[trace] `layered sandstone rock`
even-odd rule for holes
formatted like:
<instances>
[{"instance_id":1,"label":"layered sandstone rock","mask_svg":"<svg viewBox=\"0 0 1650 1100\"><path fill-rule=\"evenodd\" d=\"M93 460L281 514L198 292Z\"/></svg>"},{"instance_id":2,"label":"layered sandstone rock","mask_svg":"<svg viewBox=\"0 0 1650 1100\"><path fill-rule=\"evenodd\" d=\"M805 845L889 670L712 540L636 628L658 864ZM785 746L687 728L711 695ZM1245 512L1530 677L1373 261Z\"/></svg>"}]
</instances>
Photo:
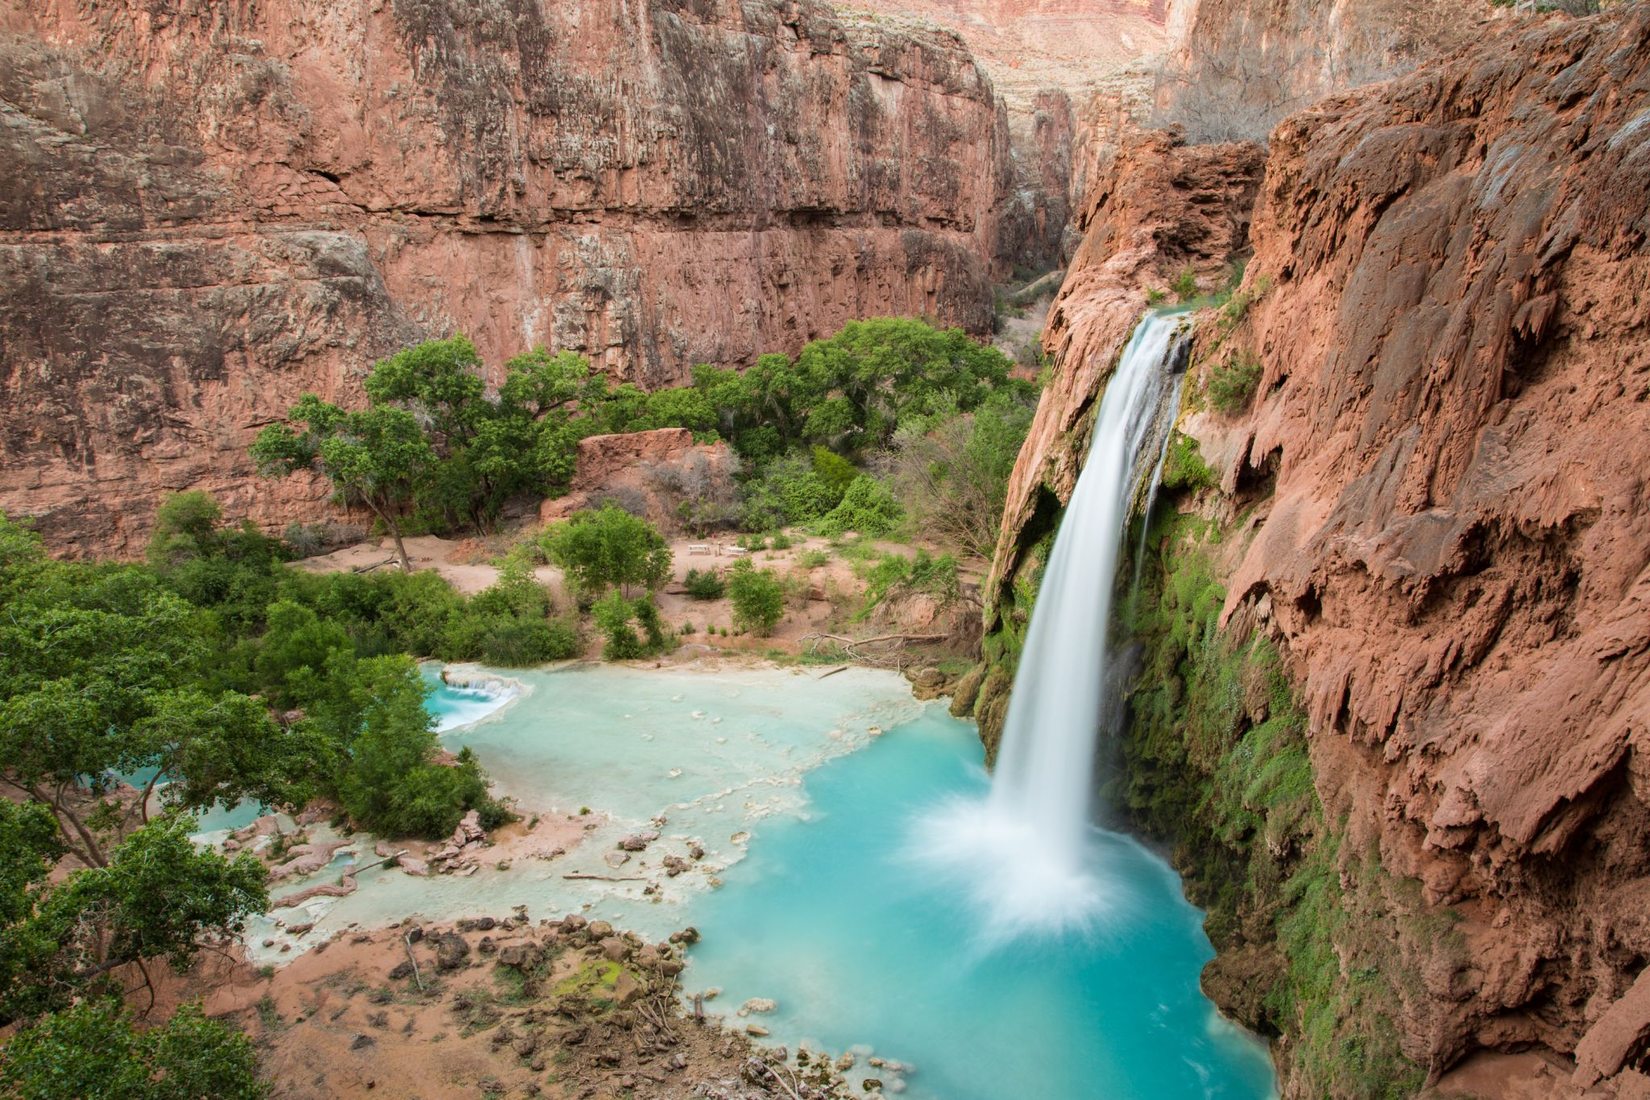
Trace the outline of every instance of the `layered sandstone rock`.
<instances>
[{"instance_id":1,"label":"layered sandstone rock","mask_svg":"<svg viewBox=\"0 0 1650 1100\"><path fill-rule=\"evenodd\" d=\"M1581 1072L1565 1095L1639 1095L1650 1018L1639 979L1650 943L1650 512L1645 506L1650 439L1650 14L1637 7L1613 17L1512 22L1477 47L1388 84L1331 99L1286 121L1272 135L1243 293L1256 299L1239 325L1205 326L1199 374L1251 354L1263 365L1251 407L1235 418L1204 411L1185 421L1224 482L1209 506L1244 524L1225 541L1229 626L1275 639L1305 704L1316 790L1339 841L1343 885L1372 865L1389 877L1381 980L1400 1002L1398 1045L1431 1076L1479 1050L1578 1054ZM1017 470L993 581L999 608L1006 603L1018 556L1047 531L1069 489L1086 416L1140 300L1142 235L1092 233L1048 334L1062 361ZM1120 159L1115 193L1142 170Z\"/></svg>"},{"instance_id":2,"label":"layered sandstone rock","mask_svg":"<svg viewBox=\"0 0 1650 1100\"><path fill-rule=\"evenodd\" d=\"M257 486L243 454L250 437L305 389L348 402L373 359L410 340L462 329L494 364L537 343L582 351L607 372L651 386L679 381L696 362L736 364L831 333L850 317L904 312L980 330L990 325L989 264L1011 168L992 85L953 35L841 20L814 0L551 4L528 0L423 0L152 5L130 0L0 0L0 163L0 455L7 467L0 508L36 516L53 546L83 552L136 552L160 490L199 486L225 494L228 509L272 523L312 512L318 486Z\"/></svg>"},{"instance_id":3,"label":"layered sandstone rock","mask_svg":"<svg viewBox=\"0 0 1650 1100\"><path fill-rule=\"evenodd\" d=\"M1023 271L1047 271L1064 265L1075 243L1074 216L1081 211L1093 171L1112 154L1128 125L1144 120L1151 107L1155 73L1179 35L1169 9L1177 7L1188 15L1196 0L1177 5L1154 0L878 0L873 4L846 0L837 6L850 18L936 25L958 33L990 76L1005 105L1014 171L1013 190L999 237L999 257Z\"/></svg>"},{"instance_id":4,"label":"layered sandstone rock","mask_svg":"<svg viewBox=\"0 0 1650 1100\"><path fill-rule=\"evenodd\" d=\"M1194 426L1228 462L1228 490L1276 479L1253 539L1231 579L1228 612L1252 615L1285 644L1308 707L1319 793L1329 814L1345 814L1351 845L1377 845L1383 867L1422 883L1424 907L1451 906L1467 945L1465 965L1440 967L1425 942L1402 945L1422 989L1408 992L1406 1052L1436 1072L1475 1048L1537 1044L1572 1052L1650 959L1650 525L1644 474L1650 459L1650 244L1650 15L1640 9L1621 18L1529 25L1383 89L1329 102L1278 127L1256 218L1249 286L1273 283L1236 339L1264 363L1253 410L1235 425L1204 418Z\"/></svg>"},{"instance_id":5,"label":"layered sandstone rock","mask_svg":"<svg viewBox=\"0 0 1650 1100\"><path fill-rule=\"evenodd\" d=\"M539 511L539 522L548 524L609 501L649 520L668 533L717 527L732 519L738 490L733 478L738 469L738 458L727 443L696 444L688 429L673 428L594 436L580 440L575 471L567 494L543 501Z\"/></svg>"},{"instance_id":6,"label":"layered sandstone rock","mask_svg":"<svg viewBox=\"0 0 1650 1100\"><path fill-rule=\"evenodd\" d=\"M1475 41L1491 31L1489 20L1508 17L1507 7L1485 0L1232 0L1171 0L1169 22L1176 41L1172 54L1154 75L1158 120L1179 123L1199 141L1263 138L1277 121L1325 95L1408 72L1423 61Z\"/></svg>"}]
</instances>

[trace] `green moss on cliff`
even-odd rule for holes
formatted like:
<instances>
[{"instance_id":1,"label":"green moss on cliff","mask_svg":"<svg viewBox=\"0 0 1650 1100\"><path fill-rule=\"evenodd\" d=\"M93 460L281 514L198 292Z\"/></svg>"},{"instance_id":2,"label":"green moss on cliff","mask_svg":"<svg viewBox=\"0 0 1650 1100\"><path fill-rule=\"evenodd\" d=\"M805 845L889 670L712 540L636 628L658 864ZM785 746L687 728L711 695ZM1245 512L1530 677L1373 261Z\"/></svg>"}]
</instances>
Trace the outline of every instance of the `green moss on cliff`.
<instances>
[{"instance_id":1,"label":"green moss on cliff","mask_svg":"<svg viewBox=\"0 0 1650 1100\"><path fill-rule=\"evenodd\" d=\"M1143 668L1131 697L1132 721L1122 746L1126 765L1112 793L1146 832L1170 842L1190 896L1208 912L1207 931L1221 954L1206 971L1205 984L1226 1009L1254 1029L1275 1036L1290 1078L1289 1095L1373 1098L1410 1096L1425 1076L1400 1050L1397 1026L1405 1002L1393 984L1394 941L1412 931L1399 927L1392 896L1411 884L1387 874L1373 854L1350 860L1341 853L1343 826L1327 820L1317 797L1306 727L1277 648L1265 637L1243 637L1220 627L1225 596L1210 555L1222 531L1194 515L1160 516L1151 532L1152 552L1129 626L1143 645Z\"/></svg>"}]
</instances>

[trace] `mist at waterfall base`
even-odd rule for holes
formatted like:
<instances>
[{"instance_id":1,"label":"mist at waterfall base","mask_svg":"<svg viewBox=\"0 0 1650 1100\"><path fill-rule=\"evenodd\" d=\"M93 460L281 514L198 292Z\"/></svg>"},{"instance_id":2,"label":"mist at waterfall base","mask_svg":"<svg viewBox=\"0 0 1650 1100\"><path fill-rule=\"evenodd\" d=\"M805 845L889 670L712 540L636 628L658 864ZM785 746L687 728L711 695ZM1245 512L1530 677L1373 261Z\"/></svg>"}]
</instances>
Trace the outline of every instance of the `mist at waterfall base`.
<instances>
[{"instance_id":1,"label":"mist at waterfall base","mask_svg":"<svg viewBox=\"0 0 1650 1100\"><path fill-rule=\"evenodd\" d=\"M1092 928L1112 917L1121 903L1106 838L1090 821L1095 755L1105 685L1106 640L1122 539L1132 496L1148 463L1155 467L1173 410L1163 398L1177 390L1171 365L1179 342L1180 318L1153 313L1137 326L1102 397L1091 444L1047 563L1015 678L994 781L984 799L955 801L923 824L918 835L919 854L968 889L990 940Z\"/></svg>"}]
</instances>

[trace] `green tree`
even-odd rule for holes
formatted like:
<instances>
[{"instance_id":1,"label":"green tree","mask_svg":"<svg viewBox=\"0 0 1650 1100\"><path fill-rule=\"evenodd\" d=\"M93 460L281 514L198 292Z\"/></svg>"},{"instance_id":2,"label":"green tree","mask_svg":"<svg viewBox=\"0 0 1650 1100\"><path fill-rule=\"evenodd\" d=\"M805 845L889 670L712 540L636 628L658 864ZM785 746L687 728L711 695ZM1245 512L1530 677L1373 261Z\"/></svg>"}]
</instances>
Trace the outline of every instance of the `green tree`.
<instances>
[{"instance_id":1,"label":"green tree","mask_svg":"<svg viewBox=\"0 0 1650 1100\"><path fill-rule=\"evenodd\" d=\"M216 500L205 491L193 490L167 495L157 510L154 527L147 550L147 557L151 564L162 566L187 560L209 556L219 549L218 527L222 519L222 511Z\"/></svg>"},{"instance_id":2,"label":"green tree","mask_svg":"<svg viewBox=\"0 0 1650 1100\"><path fill-rule=\"evenodd\" d=\"M147 817L147 800L118 798L119 776L144 776L151 790L162 780L180 779L180 761L213 759L224 746L260 738L279 750L282 734L249 699L232 691L211 690L203 684L211 633L200 612L160 586L154 575L137 568L44 563L33 574L33 585L0 602L0 783L51 809L72 852L90 867L107 865L110 838L118 838L133 818ZM274 789L258 771L230 774L235 757L226 757L212 775L168 794L170 799L196 805L255 789L274 795Z\"/></svg>"},{"instance_id":3,"label":"green tree","mask_svg":"<svg viewBox=\"0 0 1650 1100\"><path fill-rule=\"evenodd\" d=\"M258 1100L268 1093L257 1077L256 1054L246 1037L204 1016L198 1005L185 1005L163 1026L137 1030L117 999L106 997L87 1001L46 1017L19 1032L0 1049L0 1092L17 1100L201 1100Z\"/></svg>"},{"instance_id":4,"label":"green tree","mask_svg":"<svg viewBox=\"0 0 1650 1100\"><path fill-rule=\"evenodd\" d=\"M993 550L1006 496L1007 483L1034 414L1034 405L1015 393L1003 392L991 395L971 413L953 414L931 425L919 420L896 431L886 464L893 491L916 528L949 547L966 554L989 558Z\"/></svg>"},{"instance_id":5,"label":"green tree","mask_svg":"<svg viewBox=\"0 0 1650 1100\"><path fill-rule=\"evenodd\" d=\"M544 533L541 541L550 559L558 565L581 591L596 596L617 585L626 595L633 585L655 590L669 578L673 558L664 537L646 520L632 515L610 502L599 509L582 511Z\"/></svg>"},{"instance_id":6,"label":"green tree","mask_svg":"<svg viewBox=\"0 0 1650 1100\"><path fill-rule=\"evenodd\" d=\"M55 884L46 878L65 849L55 832L44 829L47 818L39 804L19 806L0 800L0 852L9 868L0 879L0 944L0 1024L61 1008L104 976L124 966L136 967L154 995L147 963L163 958L180 970L186 967L204 944L241 933L247 918L268 906L264 868L250 853L230 860L213 851L197 848L190 838L195 819L171 813L137 829L115 848L107 865L74 870Z\"/></svg>"},{"instance_id":7,"label":"green tree","mask_svg":"<svg viewBox=\"0 0 1650 1100\"><path fill-rule=\"evenodd\" d=\"M260 471L267 476L286 476L305 468L317 471L330 481L340 502L365 505L391 533L402 569L410 573L412 565L403 542L401 518L419 490L427 484L436 463L436 455L413 413L398 407L374 407L350 413L307 393L290 412L289 419L305 426L301 433L286 425L270 425L261 431L250 451Z\"/></svg>"},{"instance_id":8,"label":"green tree","mask_svg":"<svg viewBox=\"0 0 1650 1100\"><path fill-rule=\"evenodd\" d=\"M487 795L487 781L472 755L462 754L455 767L435 762L440 747L424 704L425 686L413 662L405 656L384 656L357 661L351 691L354 703L344 762L337 778L337 796L352 819L362 826L391 835L415 835L434 840L451 833L467 809L478 809L486 822L496 824L502 811Z\"/></svg>"},{"instance_id":9,"label":"green tree","mask_svg":"<svg viewBox=\"0 0 1650 1100\"><path fill-rule=\"evenodd\" d=\"M771 569L756 569L748 558L740 560L730 569L727 584L736 629L767 636L783 617L785 596L784 586Z\"/></svg>"}]
</instances>

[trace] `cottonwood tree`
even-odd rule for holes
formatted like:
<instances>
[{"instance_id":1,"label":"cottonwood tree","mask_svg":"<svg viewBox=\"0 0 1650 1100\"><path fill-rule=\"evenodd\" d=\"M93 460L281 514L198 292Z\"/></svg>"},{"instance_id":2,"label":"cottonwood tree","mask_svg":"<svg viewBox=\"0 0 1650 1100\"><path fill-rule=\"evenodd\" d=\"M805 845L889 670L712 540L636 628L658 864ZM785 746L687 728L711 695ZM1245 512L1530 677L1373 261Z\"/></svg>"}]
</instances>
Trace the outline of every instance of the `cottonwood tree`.
<instances>
[{"instance_id":1,"label":"cottonwood tree","mask_svg":"<svg viewBox=\"0 0 1650 1100\"><path fill-rule=\"evenodd\" d=\"M38 539L0 515L0 784L46 807L60 826L63 843L87 867L108 866L110 845L136 822L148 820L152 795L158 788L162 802L187 810L252 797L277 805L303 799L302 752L257 702L238 692L207 689L203 677L209 634L200 613L141 569L97 567L47 561ZM123 775L141 785L135 797L124 793Z\"/></svg>"},{"instance_id":2,"label":"cottonwood tree","mask_svg":"<svg viewBox=\"0 0 1650 1100\"><path fill-rule=\"evenodd\" d=\"M305 427L299 432L286 425L269 425L257 436L250 453L262 474L284 477L300 470L314 470L328 479L341 503L365 505L391 533L401 568L410 573L412 566L403 541L401 518L432 471L437 457L416 418L404 408L376 407L350 412L305 393L289 418Z\"/></svg>"},{"instance_id":3,"label":"cottonwood tree","mask_svg":"<svg viewBox=\"0 0 1650 1100\"><path fill-rule=\"evenodd\" d=\"M628 597L630 587L641 586L652 592L669 578L673 558L666 540L652 524L611 503L599 509L582 511L546 531L541 537L544 550L584 594L595 597L616 586Z\"/></svg>"},{"instance_id":4,"label":"cottonwood tree","mask_svg":"<svg viewBox=\"0 0 1650 1100\"><path fill-rule=\"evenodd\" d=\"M193 818L172 813L144 825L120 842L105 865L77 869L54 881L53 872L68 849L48 809L38 802L18 804L0 799L0 1022L0 1026L66 1007L78 997L109 988L105 980L127 965L136 968L155 1003L150 963L163 959L182 971L207 944L222 943L244 930L246 918L267 908L266 872L256 858L244 852L232 860L192 843Z\"/></svg>"}]
</instances>

